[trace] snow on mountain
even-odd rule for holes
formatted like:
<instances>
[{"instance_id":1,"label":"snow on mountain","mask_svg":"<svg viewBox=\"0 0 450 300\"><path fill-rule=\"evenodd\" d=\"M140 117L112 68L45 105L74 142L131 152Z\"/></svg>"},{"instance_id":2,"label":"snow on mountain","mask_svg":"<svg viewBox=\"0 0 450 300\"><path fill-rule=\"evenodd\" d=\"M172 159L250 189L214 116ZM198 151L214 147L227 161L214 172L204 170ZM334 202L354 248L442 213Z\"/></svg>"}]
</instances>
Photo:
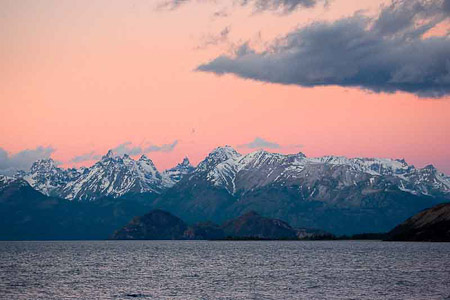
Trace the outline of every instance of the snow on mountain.
<instances>
[{"instance_id":1,"label":"snow on mountain","mask_svg":"<svg viewBox=\"0 0 450 300\"><path fill-rule=\"evenodd\" d=\"M1 191L15 180L15 178L0 174L0 191Z\"/></svg>"},{"instance_id":2,"label":"snow on mountain","mask_svg":"<svg viewBox=\"0 0 450 300\"><path fill-rule=\"evenodd\" d=\"M186 177L191 181L201 180L218 187L223 187L232 195L245 193L267 185L298 186L301 197L318 199L328 197L330 193L352 187L360 187L362 195L381 190L396 188L417 195L441 196L450 197L450 177L440 172L431 165L420 169L408 164L404 160L379 158L348 158L340 156L328 156L309 158L302 153L285 155L262 150L242 155L229 146L215 148L195 169L186 158L176 166L163 172L159 172L151 160L143 154L137 161L127 155L121 157L115 156L111 150L99 161L89 168L71 169L60 169L52 159L46 159L35 162L29 172L18 173L14 178L22 178L37 190L47 195L79 200L94 200L104 196L119 197L127 193L142 193L147 192L160 193L172 187ZM8 178L3 175L0 179L0 184L8 182Z\"/></svg>"},{"instance_id":3,"label":"snow on mountain","mask_svg":"<svg viewBox=\"0 0 450 300\"><path fill-rule=\"evenodd\" d=\"M104 196L119 197L127 193L160 192L162 183L162 176L156 168L151 160L144 155L137 161L125 154L123 157L114 157L111 151L107 153L102 159L86 170L80 177L73 181L68 183L60 192L60 196L67 199L88 200L94 200Z\"/></svg>"},{"instance_id":4,"label":"snow on mountain","mask_svg":"<svg viewBox=\"0 0 450 300\"><path fill-rule=\"evenodd\" d=\"M172 186L178 182L185 176L193 172L195 168L191 165L189 160L186 156L180 164L170 169L166 170L162 173L163 181L163 185L168 188L172 187Z\"/></svg>"},{"instance_id":5,"label":"snow on mountain","mask_svg":"<svg viewBox=\"0 0 450 300\"><path fill-rule=\"evenodd\" d=\"M312 190L311 194L315 193L313 189L318 185L322 184L322 191L324 188L321 180L333 181L332 188L337 189L358 185L370 192L370 190L382 189L395 186L401 190L414 194L435 195L450 194L450 178L437 170L433 166L417 169L403 160L379 158L349 158L337 156L327 156L315 158L308 158L302 153L291 155L285 155L261 150L244 155L234 155L210 168L206 176L207 180L214 185L225 187L231 194L246 192L256 188L275 183L282 184L297 184ZM227 153L233 153L228 148Z\"/></svg>"},{"instance_id":6,"label":"snow on mountain","mask_svg":"<svg viewBox=\"0 0 450 300\"><path fill-rule=\"evenodd\" d=\"M23 179L29 183L32 187L46 195L54 196L58 196L60 190L64 187L70 182L77 179L81 174L78 170L74 169L63 169L58 167L53 159L49 158L36 161L31 167L30 172L24 174ZM15 177L22 177L20 173Z\"/></svg>"},{"instance_id":7,"label":"snow on mountain","mask_svg":"<svg viewBox=\"0 0 450 300\"><path fill-rule=\"evenodd\" d=\"M235 159L241 156L235 149L230 146L227 145L223 147L218 147L216 148L210 153L208 155L204 160L199 163L195 171L196 173L210 171L210 170L215 168L217 165L230 159Z\"/></svg>"},{"instance_id":8,"label":"snow on mountain","mask_svg":"<svg viewBox=\"0 0 450 300\"><path fill-rule=\"evenodd\" d=\"M18 172L14 178L22 178L26 181L35 189L46 195L55 196L71 200L94 200L104 196L119 197L127 193L139 193L150 192L159 193L175 184L194 169L186 157L182 162L173 168L160 173L150 159L143 154L137 161L126 154L120 157L114 155L113 151L109 151L100 160L92 166L87 168L83 167L79 169L60 169L52 159L47 159L36 161L32 166L29 172ZM3 176L0 180L7 181Z\"/></svg>"}]
</instances>

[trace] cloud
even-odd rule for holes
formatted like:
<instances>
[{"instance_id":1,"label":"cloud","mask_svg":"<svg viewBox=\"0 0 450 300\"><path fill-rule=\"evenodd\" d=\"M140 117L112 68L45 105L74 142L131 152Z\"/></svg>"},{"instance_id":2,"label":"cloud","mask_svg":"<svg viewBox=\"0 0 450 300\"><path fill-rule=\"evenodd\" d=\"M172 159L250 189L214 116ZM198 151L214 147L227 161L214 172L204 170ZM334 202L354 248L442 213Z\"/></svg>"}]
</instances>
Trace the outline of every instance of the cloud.
<instances>
[{"instance_id":1,"label":"cloud","mask_svg":"<svg viewBox=\"0 0 450 300\"><path fill-rule=\"evenodd\" d=\"M12 175L19 170L29 170L34 162L40 159L46 159L50 158L51 154L55 152L55 149L51 147L46 147L40 146L33 149L26 149L19 152L15 154L10 154L2 148L0 146L0 173L7 175Z\"/></svg>"},{"instance_id":2,"label":"cloud","mask_svg":"<svg viewBox=\"0 0 450 300\"><path fill-rule=\"evenodd\" d=\"M229 15L228 11L225 9L221 9L219 10L215 12L214 11L213 17L220 18L224 17L228 17Z\"/></svg>"},{"instance_id":3,"label":"cloud","mask_svg":"<svg viewBox=\"0 0 450 300\"><path fill-rule=\"evenodd\" d=\"M117 156L122 156L125 154L132 156L139 155L151 152L170 152L174 150L178 143L178 140L175 140L175 141L169 144L163 144L159 146L157 145L152 144L146 147L137 146L133 146L131 142L126 142L110 150Z\"/></svg>"},{"instance_id":4,"label":"cloud","mask_svg":"<svg viewBox=\"0 0 450 300\"><path fill-rule=\"evenodd\" d=\"M246 144L242 144L237 147L241 148L245 148L256 149L262 148L277 149L282 147L278 144L274 142L271 142L259 137L256 137L254 140Z\"/></svg>"},{"instance_id":5,"label":"cloud","mask_svg":"<svg viewBox=\"0 0 450 300\"><path fill-rule=\"evenodd\" d=\"M101 155L96 154L94 153L96 152L92 151L81 155L73 157L70 162L75 163L79 163L87 161L97 160L101 158Z\"/></svg>"},{"instance_id":6,"label":"cloud","mask_svg":"<svg viewBox=\"0 0 450 300\"><path fill-rule=\"evenodd\" d=\"M413 36L417 35L419 36L439 23L448 17L449 17L450 8L449 10L450 0L439 1L411 0L404 0L402 1L393 1L390 5L383 8L379 16L374 23L373 30L384 36L395 35L400 33L406 37L412 34Z\"/></svg>"},{"instance_id":7,"label":"cloud","mask_svg":"<svg viewBox=\"0 0 450 300\"><path fill-rule=\"evenodd\" d=\"M158 5L158 9L165 9L172 10L176 9L185 3L189 2L191 0L170 0L162 2Z\"/></svg>"},{"instance_id":8,"label":"cloud","mask_svg":"<svg viewBox=\"0 0 450 300\"><path fill-rule=\"evenodd\" d=\"M133 146L132 142L126 142L119 145L111 149L111 150L115 156L122 156L126 154L132 156L140 155L151 152L170 152L174 150L178 143L178 140L176 140L172 143L168 144L162 144L161 146L155 145L151 145L144 148L140 146ZM69 161L73 163L78 163L95 160L99 160L102 156L97 154L93 151L77 156L76 156Z\"/></svg>"},{"instance_id":9,"label":"cloud","mask_svg":"<svg viewBox=\"0 0 450 300\"><path fill-rule=\"evenodd\" d=\"M178 143L178 140L175 140L173 143L169 144L162 144L161 146L153 145L148 146L144 151L145 153L152 152L170 152L174 150Z\"/></svg>"},{"instance_id":10,"label":"cloud","mask_svg":"<svg viewBox=\"0 0 450 300\"><path fill-rule=\"evenodd\" d=\"M196 48L201 49L203 49L208 47L209 46L214 46L228 41L228 36L230 32L230 28L231 27L227 26L216 35L208 35L203 37L202 40L201 44Z\"/></svg>"},{"instance_id":11,"label":"cloud","mask_svg":"<svg viewBox=\"0 0 450 300\"><path fill-rule=\"evenodd\" d=\"M124 143L119 145L111 150L115 155L122 156L125 154L132 156L143 154L142 148L139 146L133 146L131 142L126 142Z\"/></svg>"},{"instance_id":12,"label":"cloud","mask_svg":"<svg viewBox=\"0 0 450 300\"><path fill-rule=\"evenodd\" d=\"M273 42L271 46L261 52L257 52L244 43L239 47L234 56L222 55L211 61L198 67L198 71L211 72L219 75L229 73L244 78L267 82L310 87L332 85L347 87L356 87L377 92L386 92L391 93L399 91L413 93L420 97L442 97L450 94L450 36L430 37L426 38L422 36L437 24L449 18L449 0L441 1L429 1L409 0L407 1L396 1L391 5L383 8L379 16L373 19L359 14L330 23L319 22L300 28Z\"/></svg>"},{"instance_id":13,"label":"cloud","mask_svg":"<svg viewBox=\"0 0 450 300\"><path fill-rule=\"evenodd\" d=\"M253 5L255 12L266 11L280 11L284 13L289 13L301 7L306 8L310 8L315 6L320 1L316 0L241 0L240 2L241 6Z\"/></svg>"},{"instance_id":14,"label":"cloud","mask_svg":"<svg viewBox=\"0 0 450 300\"><path fill-rule=\"evenodd\" d=\"M297 9L301 7L306 8L310 8L316 6L318 2L323 2L325 6L328 1L326 0L240 0L234 1L228 0L221 3L228 2L232 5L237 5L241 7L252 6L255 12L270 11L280 12L286 14L292 12ZM178 8L184 4L193 1L191 0L168 0L161 3L158 7L160 9L164 9L173 10ZM220 13L215 16L223 16L226 14ZM200 2L215 2L206 0Z\"/></svg>"}]
</instances>

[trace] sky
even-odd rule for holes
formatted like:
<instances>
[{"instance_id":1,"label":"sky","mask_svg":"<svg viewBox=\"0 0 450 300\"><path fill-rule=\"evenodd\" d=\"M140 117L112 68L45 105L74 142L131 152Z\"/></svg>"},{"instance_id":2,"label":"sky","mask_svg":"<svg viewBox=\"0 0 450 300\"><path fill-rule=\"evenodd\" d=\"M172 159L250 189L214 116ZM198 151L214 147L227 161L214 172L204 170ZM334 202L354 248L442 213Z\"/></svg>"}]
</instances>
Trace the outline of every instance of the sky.
<instances>
[{"instance_id":1,"label":"sky","mask_svg":"<svg viewBox=\"0 0 450 300\"><path fill-rule=\"evenodd\" d=\"M217 146L231 145L243 154L262 148L272 152L287 153L304 152L307 156L340 155L351 157L375 157L402 158L419 168L430 163L450 175L450 1L314 0L92 0L88 1L48 0L0 0L0 172L28 168L35 159L51 157L65 167L89 166L109 150L137 157L144 153L162 170L174 166L187 155L195 165Z\"/></svg>"}]
</instances>

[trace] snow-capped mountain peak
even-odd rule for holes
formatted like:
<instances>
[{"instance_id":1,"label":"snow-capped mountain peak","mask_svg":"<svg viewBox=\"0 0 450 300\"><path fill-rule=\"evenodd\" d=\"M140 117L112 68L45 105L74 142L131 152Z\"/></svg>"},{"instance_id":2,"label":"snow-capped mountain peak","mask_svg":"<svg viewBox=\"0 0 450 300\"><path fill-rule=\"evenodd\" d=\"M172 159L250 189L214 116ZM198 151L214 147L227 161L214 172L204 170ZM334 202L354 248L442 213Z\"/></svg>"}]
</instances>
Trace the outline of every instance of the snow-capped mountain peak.
<instances>
[{"instance_id":1,"label":"snow-capped mountain peak","mask_svg":"<svg viewBox=\"0 0 450 300\"><path fill-rule=\"evenodd\" d=\"M349 158L341 156L328 156L309 158L302 153L291 155L286 155L259 150L242 156L233 157L216 164L210 164L207 174L207 180L216 186L222 186L232 194L239 191L244 193L255 188L278 182L283 185L289 183L303 185L307 182L313 189L315 184L328 177L337 183L337 188L344 188L360 184L373 187L374 182L383 181L385 186L396 186L401 190L415 194L436 195L450 195L450 178L436 170L433 166L427 166L421 169L417 169L403 160L397 159L373 158Z\"/></svg>"},{"instance_id":2,"label":"snow-capped mountain peak","mask_svg":"<svg viewBox=\"0 0 450 300\"><path fill-rule=\"evenodd\" d=\"M42 159L38 160L32 164L31 169L32 172L48 172L49 170L53 170L58 169L56 164L54 160L50 158L46 159Z\"/></svg>"},{"instance_id":3,"label":"snow-capped mountain peak","mask_svg":"<svg viewBox=\"0 0 450 300\"><path fill-rule=\"evenodd\" d=\"M199 163L196 169L196 172L203 172L208 171L216 166L221 163L230 159L234 159L239 157L242 155L235 150L235 149L230 146L226 145L226 146L216 148L211 152L208 155L203 161Z\"/></svg>"},{"instance_id":4,"label":"snow-capped mountain peak","mask_svg":"<svg viewBox=\"0 0 450 300\"><path fill-rule=\"evenodd\" d=\"M150 159L146 158L136 161L126 154L121 157L112 155L112 151L108 151L107 155L103 156L102 160L96 163L86 171L76 180L65 186L61 192L62 196L67 199L92 200L105 196L119 197L127 193L160 192L163 178Z\"/></svg>"},{"instance_id":5,"label":"snow-capped mountain peak","mask_svg":"<svg viewBox=\"0 0 450 300\"><path fill-rule=\"evenodd\" d=\"M103 157L102 155L102 160L106 160L114 157L114 152L112 150L108 150L108 151Z\"/></svg>"},{"instance_id":6,"label":"snow-capped mountain peak","mask_svg":"<svg viewBox=\"0 0 450 300\"><path fill-rule=\"evenodd\" d=\"M192 166L190 162L188 157L184 157L182 162L177 165L184 166Z\"/></svg>"},{"instance_id":7,"label":"snow-capped mountain peak","mask_svg":"<svg viewBox=\"0 0 450 300\"><path fill-rule=\"evenodd\" d=\"M139 159L139 161L147 161L145 162L151 161L144 153Z\"/></svg>"},{"instance_id":8,"label":"snow-capped mountain peak","mask_svg":"<svg viewBox=\"0 0 450 300\"><path fill-rule=\"evenodd\" d=\"M184 177L189 174L193 172L195 168L191 165L189 160L186 156L182 162L178 164L174 167L170 169L164 171L162 175L164 183L163 183L165 187L171 187L177 183Z\"/></svg>"},{"instance_id":9,"label":"snow-capped mountain peak","mask_svg":"<svg viewBox=\"0 0 450 300\"><path fill-rule=\"evenodd\" d=\"M47 195L58 196L60 190L64 187L70 182L77 179L81 174L78 170L74 169L62 169L58 167L53 159L49 158L50 159L42 159L35 162L28 173L23 174L23 179L29 183L32 187L41 192Z\"/></svg>"}]
</instances>

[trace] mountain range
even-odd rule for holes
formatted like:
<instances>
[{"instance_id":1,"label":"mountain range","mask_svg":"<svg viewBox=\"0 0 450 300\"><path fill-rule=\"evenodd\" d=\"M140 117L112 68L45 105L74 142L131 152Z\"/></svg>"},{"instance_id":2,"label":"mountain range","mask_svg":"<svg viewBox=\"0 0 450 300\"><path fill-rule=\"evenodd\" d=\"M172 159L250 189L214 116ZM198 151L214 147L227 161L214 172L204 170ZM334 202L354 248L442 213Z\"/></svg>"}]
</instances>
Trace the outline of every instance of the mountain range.
<instances>
[{"instance_id":1,"label":"mountain range","mask_svg":"<svg viewBox=\"0 0 450 300\"><path fill-rule=\"evenodd\" d=\"M127 155L116 156L110 151L91 167L76 169L60 169L52 159L41 160L34 163L29 171L19 173L13 177L0 176L0 207L3 211L1 197L6 197L3 189L12 185L20 186L17 190L29 188L54 201L71 202L73 207L102 207L103 203L108 203L107 207L124 205L128 207L138 205L129 211L141 216L151 209L163 209L190 223L209 221L220 223L244 214L249 211L255 211L268 217L283 220L297 228L316 228L337 234L351 234L365 232L386 232L415 213L439 203L450 201L450 178L431 165L421 168L417 168L399 159L369 158L348 158L339 156L307 157L302 153L285 155L262 150L242 155L230 146L217 147L194 168L187 158L173 168L160 172L145 154L136 160ZM116 224L123 226L127 216L126 212ZM9 202L14 198L11 189L7 189Z\"/></svg>"},{"instance_id":2,"label":"mountain range","mask_svg":"<svg viewBox=\"0 0 450 300\"><path fill-rule=\"evenodd\" d=\"M126 154L121 157L115 156L112 151L108 151L108 153L92 166L88 168L72 169L63 169L58 167L53 159L45 159L36 161L32 166L29 172L20 172L14 178L20 178L26 181L35 189L48 196L53 196L70 200L83 200L92 201L107 196L116 198L124 195L128 193L144 193L148 192L159 193L171 187L194 169L187 158L176 166L163 172L159 172L151 160L143 154L137 161Z\"/></svg>"}]
</instances>

